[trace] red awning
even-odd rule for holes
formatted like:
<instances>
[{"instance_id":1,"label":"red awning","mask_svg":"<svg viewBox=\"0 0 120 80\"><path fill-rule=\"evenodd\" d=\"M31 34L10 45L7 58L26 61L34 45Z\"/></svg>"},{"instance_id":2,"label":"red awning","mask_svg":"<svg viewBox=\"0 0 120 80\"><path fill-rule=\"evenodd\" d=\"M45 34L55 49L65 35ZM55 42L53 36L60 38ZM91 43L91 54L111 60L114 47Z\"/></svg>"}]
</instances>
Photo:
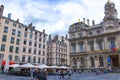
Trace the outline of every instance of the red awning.
<instances>
[{"instance_id":1,"label":"red awning","mask_svg":"<svg viewBox=\"0 0 120 80\"><path fill-rule=\"evenodd\" d=\"M4 59L2 62L2 66L5 66L6 62ZM11 61L10 60L9 65L15 64L15 62Z\"/></svg>"},{"instance_id":2,"label":"red awning","mask_svg":"<svg viewBox=\"0 0 120 80\"><path fill-rule=\"evenodd\" d=\"M10 60L9 65L15 64L15 62L11 61Z\"/></svg>"},{"instance_id":3,"label":"red awning","mask_svg":"<svg viewBox=\"0 0 120 80\"><path fill-rule=\"evenodd\" d=\"M2 61L2 66L5 66L6 62L4 61Z\"/></svg>"}]
</instances>

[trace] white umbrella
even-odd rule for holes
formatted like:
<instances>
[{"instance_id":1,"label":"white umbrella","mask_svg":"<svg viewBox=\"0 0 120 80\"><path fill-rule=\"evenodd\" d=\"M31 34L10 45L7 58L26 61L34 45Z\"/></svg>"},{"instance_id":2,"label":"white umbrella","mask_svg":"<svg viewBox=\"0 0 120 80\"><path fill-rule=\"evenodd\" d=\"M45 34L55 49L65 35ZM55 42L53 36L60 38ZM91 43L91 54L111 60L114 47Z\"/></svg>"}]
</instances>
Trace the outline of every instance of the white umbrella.
<instances>
[{"instance_id":1,"label":"white umbrella","mask_svg":"<svg viewBox=\"0 0 120 80\"><path fill-rule=\"evenodd\" d=\"M50 68L61 68L58 66L50 66Z\"/></svg>"},{"instance_id":2,"label":"white umbrella","mask_svg":"<svg viewBox=\"0 0 120 80\"><path fill-rule=\"evenodd\" d=\"M44 64L41 65L35 67L40 68L48 68L50 67Z\"/></svg>"},{"instance_id":3,"label":"white umbrella","mask_svg":"<svg viewBox=\"0 0 120 80\"><path fill-rule=\"evenodd\" d=\"M20 67L20 65L18 64L13 64L9 66L15 68L17 67Z\"/></svg>"},{"instance_id":4,"label":"white umbrella","mask_svg":"<svg viewBox=\"0 0 120 80\"><path fill-rule=\"evenodd\" d=\"M59 67L65 69L67 69L71 67L63 66Z\"/></svg>"},{"instance_id":5,"label":"white umbrella","mask_svg":"<svg viewBox=\"0 0 120 80\"><path fill-rule=\"evenodd\" d=\"M19 67L27 68L31 68L35 67L35 66L29 63L25 64L24 64Z\"/></svg>"}]
</instances>

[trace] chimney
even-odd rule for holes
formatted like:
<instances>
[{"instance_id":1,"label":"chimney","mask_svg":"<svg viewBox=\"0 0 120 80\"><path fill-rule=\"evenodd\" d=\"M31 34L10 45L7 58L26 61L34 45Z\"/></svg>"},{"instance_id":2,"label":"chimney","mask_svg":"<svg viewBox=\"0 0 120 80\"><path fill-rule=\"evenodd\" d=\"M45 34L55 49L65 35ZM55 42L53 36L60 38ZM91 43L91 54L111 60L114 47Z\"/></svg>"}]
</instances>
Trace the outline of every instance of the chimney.
<instances>
[{"instance_id":1,"label":"chimney","mask_svg":"<svg viewBox=\"0 0 120 80\"><path fill-rule=\"evenodd\" d=\"M45 33L45 29L43 29L43 33Z\"/></svg>"},{"instance_id":2,"label":"chimney","mask_svg":"<svg viewBox=\"0 0 120 80\"><path fill-rule=\"evenodd\" d=\"M8 19L11 19L12 14L10 12L8 15Z\"/></svg>"},{"instance_id":3,"label":"chimney","mask_svg":"<svg viewBox=\"0 0 120 80\"><path fill-rule=\"evenodd\" d=\"M58 35L55 35L55 36L54 40L57 41L58 41Z\"/></svg>"},{"instance_id":4,"label":"chimney","mask_svg":"<svg viewBox=\"0 0 120 80\"><path fill-rule=\"evenodd\" d=\"M85 25L85 18L83 18L83 21Z\"/></svg>"},{"instance_id":5,"label":"chimney","mask_svg":"<svg viewBox=\"0 0 120 80\"><path fill-rule=\"evenodd\" d=\"M1 5L0 8L0 16L4 15L3 14L4 9L4 5Z\"/></svg>"},{"instance_id":6,"label":"chimney","mask_svg":"<svg viewBox=\"0 0 120 80\"><path fill-rule=\"evenodd\" d=\"M33 24L31 23L27 26L32 27Z\"/></svg>"},{"instance_id":7,"label":"chimney","mask_svg":"<svg viewBox=\"0 0 120 80\"><path fill-rule=\"evenodd\" d=\"M92 21L92 25L95 25L95 21L93 19Z\"/></svg>"},{"instance_id":8,"label":"chimney","mask_svg":"<svg viewBox=\"0 0 120 80\"><path fill-rule=\"evenodd\" d=\"M87 19L87 24L89 27L89 19Z\"/></svg>"}]
</instances>

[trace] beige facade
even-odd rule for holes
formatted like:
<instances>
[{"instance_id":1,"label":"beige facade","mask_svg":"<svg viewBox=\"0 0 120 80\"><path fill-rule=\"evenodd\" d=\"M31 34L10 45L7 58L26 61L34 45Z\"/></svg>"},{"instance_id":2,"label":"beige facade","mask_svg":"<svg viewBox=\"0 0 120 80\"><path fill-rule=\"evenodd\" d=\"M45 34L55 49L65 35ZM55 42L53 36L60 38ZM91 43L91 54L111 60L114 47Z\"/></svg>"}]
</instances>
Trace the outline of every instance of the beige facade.
<instances>
[{"instance_id":1,"label":"beige facade","mask_svg":"<svg viewBox=\"0 0 120 80\"><path fill-rule=\"evenodd\" d=\"M50 65L66 66L69 66L70 65L69 60L69 43L67 38L67 34L65 38L64 36L61 37L57 35L53 38L52 39L51 35L49 35L49 40L47 42L47 64Z\"/></svg>"},{"instance_id":2,"label":"beige facade","mask_svg":"<svg viewBox=\"0 0 120 80\"><path fill-rule=\"evenodd\" d=\"M29 63L27 62L38 65L39 64L46 64L46 52L47 46L46 48L47 44L47 35L44 30L41 32L35 29L35 26L32 25L32 23L27 26L19 22L19 19L17 20L16 21L11 19L11 14L8 14L8 17L6 17L2 16L3 13L4 7L5 6L1 5L0 10L0 60L4 60L6 61L9 57L10 61L13 61L17 63ZM2 7L3 9L1 9Z\"/></svg>"},{"instance_id":3,"label":"beige facade","mask_svg":"<svg viewBox=\"0 0 120 80\"><path fill-rule=\"evenodd\" d=\"M88 69L101 68L111 69L109 68L115 69L120 68L120 19L117 18L117 10L115 8L115 4L111 2L107 2L105 5L105 15L103 21L99 24L95 24L95 22L93 19L92 24L91 26L89 23L89 19L86 20L88 21L85 21L85 17L83 20L83 21L72 24L69 29L69 33L70 51L70 64L73 69Z\"/></svg>"}]
</instances>

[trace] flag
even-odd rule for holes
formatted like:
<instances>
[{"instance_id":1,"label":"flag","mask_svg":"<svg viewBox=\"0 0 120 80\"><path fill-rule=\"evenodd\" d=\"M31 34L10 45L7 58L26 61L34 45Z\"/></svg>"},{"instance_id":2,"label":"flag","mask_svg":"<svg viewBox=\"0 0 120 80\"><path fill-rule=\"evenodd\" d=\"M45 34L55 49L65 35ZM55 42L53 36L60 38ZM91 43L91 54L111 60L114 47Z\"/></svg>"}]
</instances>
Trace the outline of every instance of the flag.
<instances>
[{"instance_id":1,"label":"flag","mask_svg":"<svg viewBox=\"0 0 120 80\"><path fill-rule=\"evenodd\" d=\"M109 55L107 58L108 66L111 66L111 60Z\"/></svg>"},{"instance_id":2,"label":"flag","mask_svg":"<svg viewBox=\"0 0 120 80\"><path fill-rule=\"evenodd\" d=\"M115 54L116 50L115 45L111 45L111 49L113 53L114 52Z\"/></svg>"}]
</instances>

